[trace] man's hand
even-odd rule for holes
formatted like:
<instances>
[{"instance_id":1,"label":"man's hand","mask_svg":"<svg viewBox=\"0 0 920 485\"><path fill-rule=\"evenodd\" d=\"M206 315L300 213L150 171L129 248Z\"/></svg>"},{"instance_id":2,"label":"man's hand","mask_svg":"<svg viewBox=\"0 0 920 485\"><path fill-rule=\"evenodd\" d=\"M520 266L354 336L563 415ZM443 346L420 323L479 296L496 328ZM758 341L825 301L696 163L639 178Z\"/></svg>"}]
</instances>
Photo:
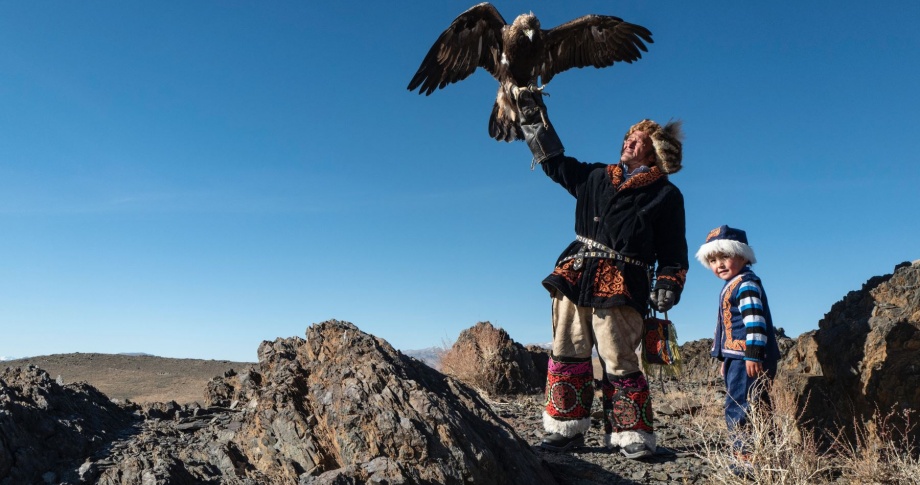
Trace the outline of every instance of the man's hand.
<instances>
[{"instance_id":1,"label":"man's hand","mask_svg":"<svg viewBox=\"0 0 920 485\"><path fill-rule=\"evenodd\" d=\"M660 288L651 291L650 298L653 308L660 312L665 312L673 307L675 300L675 295L673 291Z\"/></svg>"}]
</instances>

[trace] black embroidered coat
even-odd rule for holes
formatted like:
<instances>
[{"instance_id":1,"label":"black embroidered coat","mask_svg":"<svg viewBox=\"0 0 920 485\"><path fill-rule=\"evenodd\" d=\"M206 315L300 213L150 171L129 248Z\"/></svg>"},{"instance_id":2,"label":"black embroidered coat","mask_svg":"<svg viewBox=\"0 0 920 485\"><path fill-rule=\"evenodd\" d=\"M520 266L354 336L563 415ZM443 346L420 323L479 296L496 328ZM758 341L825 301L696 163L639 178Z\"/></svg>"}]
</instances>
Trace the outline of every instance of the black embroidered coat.
<instances>
[{"instance_id":1,"label":"black embroidered coat","mask_svg":"<svg viewBox=\"0 0 920 485\"><path fill-rule=\"evenodd\" d=\"M628 257L637 259L653 267L657 261L656 288L671 289L679 302L688 267L688 251L685 233L685 215L683 197L679 190L658 167L653 167L651 172L636 174L626 182L620 165L586 164L563 154L542 162L543 171L576 198L575 230L577 234L602 244ZM586 258L582 267L577 270L573 267L575 260L562 261L568 256L576 254L583 244L574 240L562 253L552 274L543 280L543 285L552 292L555 288L579 306L599 308L629 305L644 315L648 312L650 275L640 266L610 259Z\"/></svg>"}]
</instances>

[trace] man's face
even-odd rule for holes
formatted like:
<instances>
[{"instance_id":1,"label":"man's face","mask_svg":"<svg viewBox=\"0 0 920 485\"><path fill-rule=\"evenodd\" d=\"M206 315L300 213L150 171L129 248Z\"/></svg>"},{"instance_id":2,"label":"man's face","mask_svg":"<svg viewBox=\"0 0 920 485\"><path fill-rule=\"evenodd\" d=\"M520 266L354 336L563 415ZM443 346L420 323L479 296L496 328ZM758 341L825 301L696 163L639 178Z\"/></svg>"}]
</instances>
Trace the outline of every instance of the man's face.
<instances>
[{"instance_id":1,"label":"man's face","mask_svg":"<svg viewBox=\"0 0 920 485\"><path fill-rule=\"evenodd\" d=\"M652 152L653 149L652 142L648 134L642 131L635 131L624 140L620 161L625 164L630 171L643 165L651 165L653 161Z\"/></svg>"}]
</instances>

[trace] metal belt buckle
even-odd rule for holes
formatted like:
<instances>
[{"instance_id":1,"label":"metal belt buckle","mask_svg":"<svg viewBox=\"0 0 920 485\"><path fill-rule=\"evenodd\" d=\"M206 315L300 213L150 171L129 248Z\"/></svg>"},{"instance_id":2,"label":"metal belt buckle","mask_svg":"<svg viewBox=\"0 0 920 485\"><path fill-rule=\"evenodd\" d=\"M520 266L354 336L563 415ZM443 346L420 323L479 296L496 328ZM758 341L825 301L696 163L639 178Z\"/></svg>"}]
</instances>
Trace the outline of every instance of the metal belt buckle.
<instances>
[{"instance_id":1,"label":"metal belt buckle","mask_svg":"<svg viewBox=\"0 0 920 485\"><path fill-rule=\"evenodd\" d=\"M586 247L582 246L578 251L575 258L572 268L575 270L579 270L583 267L584 263L584 256L586 251Z\"/></svg>"}]
</instances>

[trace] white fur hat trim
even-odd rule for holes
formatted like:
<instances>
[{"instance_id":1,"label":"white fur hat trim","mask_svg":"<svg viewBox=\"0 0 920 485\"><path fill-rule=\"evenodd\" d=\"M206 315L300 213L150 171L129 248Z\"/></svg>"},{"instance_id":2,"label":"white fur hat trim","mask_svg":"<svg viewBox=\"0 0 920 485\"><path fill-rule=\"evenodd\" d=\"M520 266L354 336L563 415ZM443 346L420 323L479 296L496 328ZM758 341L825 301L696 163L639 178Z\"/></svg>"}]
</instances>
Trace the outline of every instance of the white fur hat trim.
<instances>
[{"instance_id":1,"label":"white fur hat trim","mask_svg":"<svg viewBox=\"0 0 920 485\"><path fill-rule=\"evenodd\" d=\"M750 264L756 263L756 258L753 249L748 245L738 241L723 239L717 239L704 244L700 247L695 256L705 268L709 268L708 260L711 255L716 254L724 254L730 256L740 256L747 260Z\"/></svg>"}]
</instances>

